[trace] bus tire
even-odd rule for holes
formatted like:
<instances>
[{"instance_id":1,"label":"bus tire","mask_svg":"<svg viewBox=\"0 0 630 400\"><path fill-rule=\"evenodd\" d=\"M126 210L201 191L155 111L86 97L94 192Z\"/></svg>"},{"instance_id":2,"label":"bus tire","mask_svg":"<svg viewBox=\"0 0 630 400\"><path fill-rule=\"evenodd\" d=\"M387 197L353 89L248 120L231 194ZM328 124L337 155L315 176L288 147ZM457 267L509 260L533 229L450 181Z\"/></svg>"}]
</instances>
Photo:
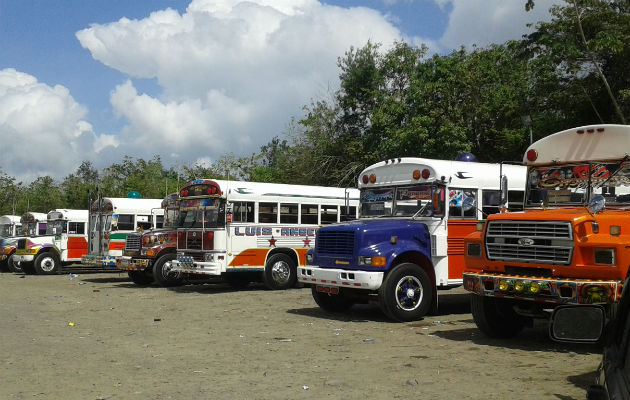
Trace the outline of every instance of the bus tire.
<instances>
[{"instance_id":1,"label":"bus tire","mask_svg":"<svg viewBox=\"0 0 630 400\"><path fill-rule=\"evenodd\" d=\"M23 272L22 268L19 263L15 262L14 259L14 254L11 254L7 259L7 266L9 270L10 271L16 273L21 273Z\"/></svg>"},{"instance_id":2,"label":"bus tire","mask_svg":"<svg viewBox=\"0 0 630 400\"><path fill-rule=\"evenodd\" d=\"M297 269L295 264L292 259L287 255L282 253L278 253L271 256L267 261L263 275L264 284L271 290L281 290L290 288L294 286L297 280Z\"/></svg>"},{"instance_id":3,"label":"bus tire","mask_svg":"<svg viewBox=\"0 0 630 400\"><path fill-rule=\"evenodd\" d=\"M316 287L314 285L311 289L313 298L316 303L319 307L325 311L330 312L336 312L334 313L342 312L347 310L354 305L354 302L343 296L341 288L339 294L333 295L326 293L317 291Z\"/></svg>"},{"instance_id":4,"label":"bus tire","mask_svg":"<svg viewBox=\"0 0 630 400\"><path fill-rule=\"evenodd\" d=\"M148 272L144 271L127 271L129 277L134 284L141 286L146 286L151 284L154 280L153 278Z\"/></svg>"},{"instance_id":5,"label":"bus tire","mask_svg":"<svg viewBox=\"0 0 630 400\"><path fill-rule=\"evenodd\" d=\"M433 299L433 290L429 276L420 266L410 263L402 263L391 270L385 277L379 291L379 303L384 313L391 319L403 322L418 320L429 312Z\"/></svg>"},{"instance_id":6,"label":"bus tire","mask_svg":"<svg viewBox=\"0 0 630 400\"><path fill-rule=\"evenodd\" d=\"M526 317L521 316L516 313L513 308L513 302L508 299L499 299L492 297L471 294L471 311L474 320L478 328L487 336L493 338L512 338L519 334L523 329L527 321Z\"/></svg>"},{"instance_id":7,"label":"bus tire","mask_svg":"<svg viewBox=\"0 0 630 400\"><path fill-rule=\"evenodd\" d=\"M156 281L162 286L167 287L171 287L181 285L184 278L183 274L179 272L173 272L171 269L171 263L176 257L176 253L167 253L158 258L155 262L153 266L153 276Z\"/></svg>"},{"instance_id":8,"label":"bus tire","mask_svg":"<svg viewBox=\"0 0 630 400\"><path fill-rule=\"evenodd\" d=\"M34 261L33 265L35 273L44 275L57 274L60 270L60 262L59 258L56 253L52 252L44 252L37 255Z\"/></svg>"}]
</instances>

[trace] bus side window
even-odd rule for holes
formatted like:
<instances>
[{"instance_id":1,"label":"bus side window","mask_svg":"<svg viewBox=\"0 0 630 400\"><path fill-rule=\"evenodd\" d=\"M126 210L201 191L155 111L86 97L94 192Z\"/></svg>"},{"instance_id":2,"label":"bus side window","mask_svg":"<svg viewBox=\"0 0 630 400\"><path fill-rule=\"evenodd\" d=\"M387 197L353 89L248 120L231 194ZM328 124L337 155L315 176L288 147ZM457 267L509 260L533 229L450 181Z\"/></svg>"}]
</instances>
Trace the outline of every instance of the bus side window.
<instances>
[{"instance_id":1,"label":"bus side window","mask_svg":"<svg viewBox=\"0 0 630 400\"><path fill-rule=\"evenodd\" d=\"M286 204L280 203L280 223L287 224L298 224L298 204Z\"/></svg>"},{"instance_id":2,"label":"bus side window","mask_svg":"<svg viewBox=\"0 0 630 400\"><path fill-rule=\"evenodd\" d=\"M277 203L259 203L258 220L259 223L277 223L278 219L278 208Z\"/></svg>"},{"instance_id":3,"label":"bus side window","mask_svg":"<svg viewBox=\"0 0 630 400\"><path fill-rule=\"evenodd\" d=\"M501 201L501 192L498 190L482 190L482 210L485 215L495 214L499 212L499 208Z\"/></svg>"},{"instance_id":4,"label":"bus side window","mask_svg":"<svg viewBox=\"0 0 630 400\"><path fill-rule=\"evenodd\" d=\"M308 224L317 225L318 221L318 206L315 204L301 204L301 224Z\"/></svg>"},{"instance_id":5,"label":"bus side window","mask_svg":"<svg viewBox=\"0 0 630 400\"><path fill-rule=\"evenodd\" d=\"M118 216L117 223L117 230L126 230L131 231L135 230L134 225L134 215L119 214Z\"/></svg>"},{"instance_id":6,"label":"bus side window","mask_svg":"<svg viewBox=\"0 0 630 400\"><path fill-rule=\"evenodd\" d=\"M69 226L68 233L73 234L85 234L85 222L69 222Z\"/></svg>"},{"instance_id":7,"label":"bus side window","mask_svg":"<svg viewBox=\"0 0 630 400\"><path fill-rule=\"evenodd\" d=\"M518 191L514 190L516 191L508 191L508 210L511 211L522 211L523 209L524 195L524 191Z\"/></svg>"},{"instance_id":8,"label":"bus side window","mask_svg":"<svg viewBox=\"0 0 630 400\"><path fill-rule=\"evenodd\" d=\"M162 228L164 225L164 216L162 215L156 215L156 228Z\"/></svg>"},{"instance_id":9,"label":"bus side window","mask_svg":"<svg viewBox=\"0 0 630 400\"><path fill-rule=\"evenodd\" d=\"M233 216L232 222L254 222L254 202L233 202Z\"/></svg>"},{"instance_id":10,"label":"bus side window","mask_svg":"<svg viewBox=\"0 0 630 400\"><path fill-rule=\"evenodd\" d=\"M152 228L152 216L143 215L139 215L136 217L137 225L136 229L147 230L148 230ZM119 221L119 229L123 230L120 227L120 218Z\"/></svg>"},{"instance_id":11,"label":"bus side window","mask_svg":"<svg viewBox=\"0 0 630 400\"><path fill-rule=\"evenodd\" d=\"M334 223L338 222L338 206L334 205L321 205L320 213L321 217L321 223L322 225Z\"/></svg>"},{"instance_id":12,"label":"bus side window","mask_svg":"<svg viewBox=\"0 0 630 400\"><path fill-rule=\"evenodd\" d=\"M477 208L476 189L455 189L451 188L449 191L449 219L454 218L477 218ZM462 205L466 198L473 198L475 206L470 209L466 211L463 210Z\"/></svg>"},{"instance_id":13,"label":"bus side window","mask_svg":"<svg viewBox=\"0 0 630 400\"><path fill-rule=\"evenodd\" d=\"M47 228L47 224L45 223L39 223L38 228L38 235L45 235L46 233Z\"/></svg>"}]
</instances>

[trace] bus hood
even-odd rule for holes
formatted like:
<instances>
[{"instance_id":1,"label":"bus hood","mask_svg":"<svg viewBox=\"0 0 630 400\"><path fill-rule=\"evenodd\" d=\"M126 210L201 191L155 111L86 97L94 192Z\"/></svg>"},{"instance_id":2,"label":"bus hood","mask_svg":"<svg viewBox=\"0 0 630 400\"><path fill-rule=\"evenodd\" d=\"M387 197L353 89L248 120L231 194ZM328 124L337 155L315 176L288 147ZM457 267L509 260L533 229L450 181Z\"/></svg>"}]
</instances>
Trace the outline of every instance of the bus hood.
<instances>
[{"instance_id":1,"label":"bus hood","mask_svg":"<svg viewBox=\"0 0 630 400\"><path fill-rule=\"evenodd\" d=\"M622 214L628 215L626 210L608 208L596 214L591 214L586 206L581 207L550 208L544 209L530 209L517 212L499 213L488 216L488 220L512 220L525 221L529 220L546 221L572 221L574 225L585 222L598 220L602 218L610 217L617 218Z\"/></svg>"}]
</instances>

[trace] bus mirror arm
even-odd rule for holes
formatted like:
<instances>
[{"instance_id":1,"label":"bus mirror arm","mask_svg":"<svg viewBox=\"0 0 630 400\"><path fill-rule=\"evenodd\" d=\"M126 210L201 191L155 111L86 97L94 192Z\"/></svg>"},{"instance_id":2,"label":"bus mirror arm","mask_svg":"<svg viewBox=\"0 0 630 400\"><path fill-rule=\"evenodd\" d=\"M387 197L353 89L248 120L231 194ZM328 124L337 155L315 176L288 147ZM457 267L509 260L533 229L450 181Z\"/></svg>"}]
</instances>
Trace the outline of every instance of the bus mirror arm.
<instances>
[{"instance_id":1,"label":"bus mirror arm","mask_svg":"<svg viewBox=\"0 0 630 400\"><path fill-rule=\"evenodd\" d=\"M500 209L505 209L508 201L508 179L506 175L501 175L500 182Z\"/></svg>"}]
</instances>

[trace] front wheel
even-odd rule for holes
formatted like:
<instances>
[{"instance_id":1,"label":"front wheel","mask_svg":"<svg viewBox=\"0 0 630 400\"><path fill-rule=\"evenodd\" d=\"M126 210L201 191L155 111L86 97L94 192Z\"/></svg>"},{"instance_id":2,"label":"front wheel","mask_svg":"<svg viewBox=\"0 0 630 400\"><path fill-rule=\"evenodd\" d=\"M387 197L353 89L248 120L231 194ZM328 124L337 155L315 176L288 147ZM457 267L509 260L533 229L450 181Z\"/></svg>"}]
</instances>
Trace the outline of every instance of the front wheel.
<instances>
[{"instance_id":1,"label":"front wheel","mask_svg":"<svg viewBox=\"0 0 630 400\"><path fill-rule=\"evenodd\" d=\"M422 268L415 264L409 263L404 263L397 266L391 271L386 276L379 291L379 301L381 308L386 315L392 319L405 322L419 319L426 315L430 308L433 300L433 293L431 281L428 275Z\"/></svg>"},{"instance_id":2,"label":"front wheel","mask_svg":"<svg viewBox=\"0 0 630 400\"><path fill-rule=\"evenodd\" d=\"M152 283L153 282L153 278L148 272L142 271L127 271L128 273L129 278L136 284L140 286L146 286Z\"/></svg>"},{"instance_id":3,"label":"front wheel","mask_svg":"<svg viewBox=\"0 0 630 400\"><path fill-rule=\"evenodd\" d=\"M324 310L330 312L341 312L345 311L351 307L354 303L342 295L340 290L340 294L333 295L323 292L319 292L314 285L312 288L312 294L313 298L319 307Z\"/></svg>"},{"instance_id":4,"label":"front wheel","mask_svg":"<svg viewBox=\"0 0 630 400\"><path fill-rule=\"evenodd\" d=\"M12 254L8 257L7 262L7 264L9 271L17 273L22 273L23 271L22 266L21 268L20 263L14 261L14 254Z\"/></svg>"},{"instance_id":5,"label":"front wheel","mask_svg":"<svg viewBox=\"0 0 630 400\"><path fill-rule=\"evenodd\" d=\"M167 287L177 286L181 284L184 278L183 273L179 272L172 271L172 262L176 257L176 253L169 253L162 256L154 263L153 268L153 275L156 281L161 285Z\"/></svg>"},{"instance_id":6,"label":"front wheel","mask_svg":"<svg viewBox=\"0 0 630 400\"><path fill-rule=\"evenodd\" d=\"M60 262L59 258L56 253L50 252L40 253L35 259L34 264L35 273L40 274L55 274L59 272L60 268Z\"/></svg>"},{"instance_id":7,"label":"front wheel","mask_svg":"<svg viewBox=\"0 0 630 400\"><path fill-rule=\"evenodd\" d=\"M264 283L269 289L278 290L287 289L294 286L297 280L297 269L293 260L286 254L279 253L272 256L267 261L263 275Z\"/></svg>"},{"instance_id":8,"label":"front wheel","mask_svg":"<svg viewBox=\"0 0 630 400\"><path fill-rule=\"evenodd\" d=\"M475 294L471 294L471 311L475 322L478 328L486 335L493 338L509 338L514 337L520 333L526 324L526 318L516 313L513 308L513 301L506 299L498 299L493 297L481 296Z\"/></svg>"}]
</instances>

